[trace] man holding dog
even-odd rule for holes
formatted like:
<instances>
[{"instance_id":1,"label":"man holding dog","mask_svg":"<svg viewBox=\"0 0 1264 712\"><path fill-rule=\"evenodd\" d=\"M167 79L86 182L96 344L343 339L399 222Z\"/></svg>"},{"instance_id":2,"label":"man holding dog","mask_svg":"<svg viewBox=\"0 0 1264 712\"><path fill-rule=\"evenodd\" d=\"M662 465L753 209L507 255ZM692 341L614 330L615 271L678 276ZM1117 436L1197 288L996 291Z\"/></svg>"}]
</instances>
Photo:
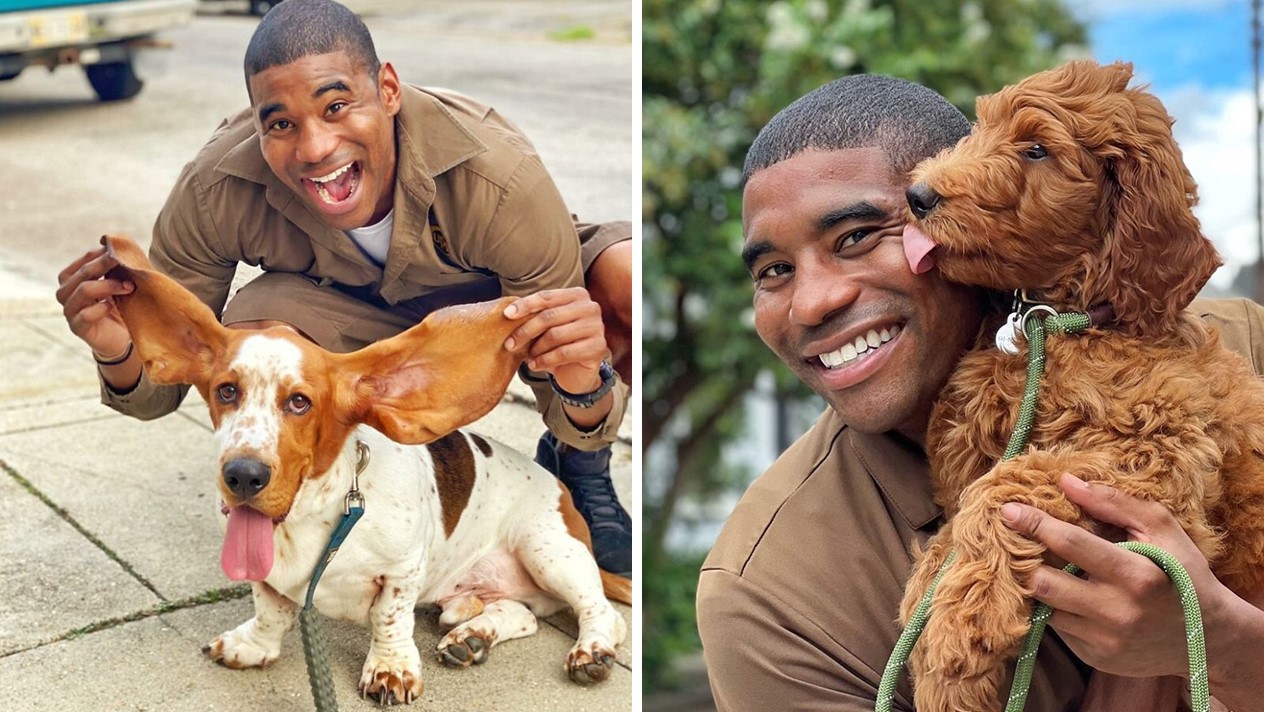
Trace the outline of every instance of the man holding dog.
<instances>
[{"instance_id":1,"label":"man holding dog","mask_svg":"<svg viewBox=\"0 0 1264 712\"><path fill-rule=\"evenodd\" d=\"M631 310L631 226L627 223L576 226L528 138L491 108L454 92L416 88L402 83L390 64L380 64L367 29L358 17L332 0L289 0L261 19L245 55L245 73L251 108L227 119L183 172L156 222L150 259L210 306L226 325L245 329L286 324L329 350L350 351L401 332L438 307L520 295L509 317L529 316L506 345L532 343L521 376L533 388L548 431L540 440L536 459L566 483L590 528L599 566L625 576L631 576L631 522L610 485L609 450L626 408L630 378ZM90 346L99 365L104 403L136 418L155 418L177 408L187 389L150 384L110 297L130 291L131 285L104 278L115 263L101 250L93 250L62 271L58 296L72 331ZM266 271L228 299L237 263L261 266Z\"/></svg>"},{"instance_id":2,"label":"man holding dog","mask_svg":"<svg viewBox=\"0 0 1264 712\"><path fill-rule=\"evenodd\" d=\"M703 566L697 598L699 626L715 698L720 710L872 710L883 669L899 635L895 620L912 561L909 547L924 543L943 522L933 497L923 444L934 398L981 327L988 296L944 281L935 270L915 277L903 254L906 174L918 161L956 143L971 127L965 117L942 97L916 84L886 77L858 76L838 80L805 96L773 118L748 151L743 183L743 257L754 280L755 327L766 344L830 406L813 427L749 488ZM1036 596L1056 609L1038 659L1027 710L1171 710L1187 670L1184 626L1179 601L1166 576L1147 559L1024 505L1010 504L1003 511L1008 526L1045 544L1053 554L1084 567L1083 580L1044 566L1033 579ZM1244 602L1217 581L1199 552L1165 509L1099 485L1082 483L1068 472L1061 484L1068 497L1094 517L1173 553L1187 568L1201 597L1214 695L1233 710L1264 709L1264 677L1258 674L1264 647L1264 601ZM1254 358L1257 373L1262 368L1264 309L1242 301L1195 304L1231 347ZM912 710L910 685L902 681L895 708Z\"/></svg>"}]
</instances>

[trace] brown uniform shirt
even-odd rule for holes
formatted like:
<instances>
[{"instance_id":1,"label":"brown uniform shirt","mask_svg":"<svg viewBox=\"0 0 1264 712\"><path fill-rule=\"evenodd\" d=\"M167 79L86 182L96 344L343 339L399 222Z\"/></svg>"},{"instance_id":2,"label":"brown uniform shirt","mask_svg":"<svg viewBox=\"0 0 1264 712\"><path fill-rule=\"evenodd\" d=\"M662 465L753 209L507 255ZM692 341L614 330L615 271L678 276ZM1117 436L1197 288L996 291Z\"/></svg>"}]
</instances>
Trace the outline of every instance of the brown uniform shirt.
<instances>
[{"instance_id":1,"label":"brown uniform shirt","mask_svg":"<svg viewBox=\"0 0 1264 712\"><path fill-rule=\"evenodd\" d=\"M386 264L380 267L364 255L345 233L324 224L276 177L264 160L249 109L227 119L181 174L157 220L150 252L152 263L186 287L219 314L223 312L238 262L270 271L302 274L320 286L343 285L376 296L387 306L397 305L439 289L498 279L501 294L521 296L552 288L583 286L579 241L574 221L531 143L517 128L491 108L453 91L404 86L395 128L398 152L393 229ZM529 379L548 427L560 438L585 449L614 440L626 407L627 386L616 386L613 410L597 434L580 434L565 415L547 380ZM144 377L135 390L121 395L102 385L103 403L138 418L154 418L176 409L188 387L156 386ZM279 303L270 318L287 322L287 305Z\"/></svg>"},{"instance_id":2,"label":"brown uniform shirt","mask_svg":"<svg viewBox=\"0 0 1264 712\"><path fill-rule=\"evenodd\" d=\"M782 710L871 711L885 664L898 638L897 611L911 566L910 544L925 541L940 525L940 512L933 502L926 461L921 449L896 435L866 435L851 429L830 409L750 487L731 516L703 566L697 597L698 621L716 706L724 712ZM1055 635L1047 635L1040 651L1027 709L1031 712L1078 710L1091 670L1077 660ZM1220 329L1223 343L1247 357L1259 374L1264 363L1264 308L1246 300L1198 301L1191 307ZM893 708L912 711L911 688L905 674Z\"/></svg>"}]
</instances>

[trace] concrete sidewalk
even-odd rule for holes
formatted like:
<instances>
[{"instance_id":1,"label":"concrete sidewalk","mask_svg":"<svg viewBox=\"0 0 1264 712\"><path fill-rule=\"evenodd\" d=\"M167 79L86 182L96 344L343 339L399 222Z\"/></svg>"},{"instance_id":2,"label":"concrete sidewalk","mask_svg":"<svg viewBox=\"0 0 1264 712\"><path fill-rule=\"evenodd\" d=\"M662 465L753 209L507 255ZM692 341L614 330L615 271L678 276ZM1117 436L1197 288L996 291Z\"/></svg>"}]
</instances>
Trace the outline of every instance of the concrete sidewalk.
<instances>
[{"instance_id":1,"label":"concrete sidewalk","mask_svg":"<svg viewBox=\"0 0 1264 712\"><path fill-rule=\"evenodd\" d=\"M49 285L25 283L0 269L0 493L0 704L4 710L311 710L312 705L298 631L288 635L281 660L266 670L231 671L203 656L201 646L253 615L247 587L232 584L219 569L220 534L215 489L214 445L204 403L193 392L179 412L146 424L116 414L99 403L94 368L88 350L69 333ZM561 665L574 637L575 621L569 613L555 616L534 636L498 647L485 665L465 670L446 669L428 654L438 641L437 611L418 609L416 640L422 653L425 694L415 705L420 709L549 710L631 710L633 694L631 664L638 652L632 640L621 649L620 664L610 680L591 689L569 683ZM367 629L323 619L341 710L375 709L376 705L358 699L356 685L369 641ZM516 381L501 406L471 428L530 453L542 429L527 388ZM626 438L616 446L614 472L621 501L631 503L630 447ZM630 625L631 610L618 606Z\"/></svg>"}]
</instances>

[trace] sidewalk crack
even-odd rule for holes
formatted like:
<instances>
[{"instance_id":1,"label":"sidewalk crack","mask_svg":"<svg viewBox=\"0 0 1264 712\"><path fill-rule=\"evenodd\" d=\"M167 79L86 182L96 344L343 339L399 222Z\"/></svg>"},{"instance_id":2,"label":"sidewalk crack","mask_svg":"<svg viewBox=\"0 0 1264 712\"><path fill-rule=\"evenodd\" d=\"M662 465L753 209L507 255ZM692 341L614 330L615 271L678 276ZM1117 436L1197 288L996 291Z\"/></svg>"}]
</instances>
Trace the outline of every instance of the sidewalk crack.
<instances>
[{"instance_id":1,"label":"sidewalk crack","mask_svg":"<svg viewBox=\"0 0 1264 712\"><path fill-rule=\"evenodd\" d=\"M81 524L65 510L7 463L0 459L0 468L29 493L36 497L106 555L110 559L120 566L124 571L157 597L162 604L169 603L168 599L158 591L156 587L100 539Z\"/></svg>"}]
</instances>

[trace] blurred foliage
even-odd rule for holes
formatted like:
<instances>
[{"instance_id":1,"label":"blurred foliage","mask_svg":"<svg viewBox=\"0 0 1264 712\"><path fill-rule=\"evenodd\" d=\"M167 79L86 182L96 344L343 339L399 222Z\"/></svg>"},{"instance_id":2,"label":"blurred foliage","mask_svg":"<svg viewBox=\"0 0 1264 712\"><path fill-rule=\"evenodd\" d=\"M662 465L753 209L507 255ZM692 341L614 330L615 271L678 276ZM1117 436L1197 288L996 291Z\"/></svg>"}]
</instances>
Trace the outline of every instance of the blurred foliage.
<instances>
[{"instance_id":1,"label":"blurred foliage","mask_svg":"<svg viewBox=\"0 0 1264 712\"><path fill-rule=\"evenodd\" d=\"M671 686L676 679L670 667L671 661L680 654L699 649L700 645L695 623L694 602L702 559L702 555L674 556L669 554L663 556L661 564L655 571L653 576L645 576L641 601L656 601L656 626L643 628L642 652L643 684L646 692Z\"/></svg>"},{"instance_id":2,"label":"blurred foliage","mask_svg":"<svg viewBox=\"0 0 1264 712\"><path fill-rule=\"evenodd\" d=\"M798 383L753 332L750 280L738 256L742 239L738 182L746 151L758 130L779 110L807 92L841 75L866 72L900 76L934 88L972 117L974 98L1083 52L1085 30L1058 0L981 0L957 3L910 0L777 0L643 0L643 447L665 449L670 471L646 473L657 485L644 501L644 570L658 573L670 518L680 497L707 493L724 484L721 447L743 429L742 400L762 371L775 373L778 392L794 393ZM674 622L666 620L677 603L654 598L652 577L647 581L646 632ZM654 654L654 645L647 632L646 654ZM647 670L647 690L656 679Z\"/></svg>"}]
</instances>

